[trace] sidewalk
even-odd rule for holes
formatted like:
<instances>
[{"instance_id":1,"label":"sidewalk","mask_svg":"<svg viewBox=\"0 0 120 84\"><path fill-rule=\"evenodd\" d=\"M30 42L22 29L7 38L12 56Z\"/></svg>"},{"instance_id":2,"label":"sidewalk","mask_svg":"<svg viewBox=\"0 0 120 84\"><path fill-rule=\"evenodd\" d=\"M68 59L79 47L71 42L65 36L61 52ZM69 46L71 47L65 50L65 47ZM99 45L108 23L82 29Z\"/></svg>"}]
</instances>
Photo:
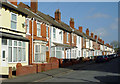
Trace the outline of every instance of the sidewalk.
<instances>
[{"instance_id":1,"label":"sidewalk","mask_svg":"<svg viewBox=\"0 0 120 84\"><path fill-rule=\"evenodd\" d=\"M51 70L45 72L41 72L34 74L33 74L22 76L15 77L10 79L4 80L1 82L41 82L39 81L43 80L54 77L54 76L61 75L67 73L68 73L75 70L77 67L81 68L93 63L94 62L84 62L86 63L78 64L64 68L60 68Z\"/></svg>"}]
</instances>

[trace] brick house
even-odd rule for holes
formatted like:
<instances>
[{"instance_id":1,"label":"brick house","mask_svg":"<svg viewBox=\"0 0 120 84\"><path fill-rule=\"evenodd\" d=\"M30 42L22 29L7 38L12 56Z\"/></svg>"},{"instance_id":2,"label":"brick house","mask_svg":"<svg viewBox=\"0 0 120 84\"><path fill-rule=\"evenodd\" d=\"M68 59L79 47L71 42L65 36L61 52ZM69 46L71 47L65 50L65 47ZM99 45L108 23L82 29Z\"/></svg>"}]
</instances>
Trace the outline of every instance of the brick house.
<instances>
[{"instance_id":1,"label":"brick house","mask_svg":"<svg viewBox=\"0 0 120 84\"><path fill-rule=\"evenodd\" d=\"M46 63L48 62L49 56L49 45L50 39L49 41L50 33L49 35L50 30L49 32L50 28L49 23L38 15L36 14L38 10L38 3L34 2L31 1L31 7L30 7L26 5L21 2L20 4L19 2L19 7L21 7L23 11L24 10L27 14L28 12L28 17L26 19L26 39L27 37L30 41L29 46L29 64Z\"/></svg>"}]
</instances>

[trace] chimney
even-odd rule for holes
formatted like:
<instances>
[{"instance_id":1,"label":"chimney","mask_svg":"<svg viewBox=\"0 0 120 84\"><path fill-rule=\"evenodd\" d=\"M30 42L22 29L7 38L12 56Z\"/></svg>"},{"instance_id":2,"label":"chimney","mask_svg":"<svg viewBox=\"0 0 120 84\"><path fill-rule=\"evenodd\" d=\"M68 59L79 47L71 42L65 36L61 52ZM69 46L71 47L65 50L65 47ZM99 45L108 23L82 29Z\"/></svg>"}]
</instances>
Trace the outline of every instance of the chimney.
<instances>
[{"instance_id":1,"label":"chimney","mask_svg":"<svg viewBox=\"0 0 120 84\"><path fill-rule=\"evenodd\" d=\"M16 6L17 6L17 0L8 0L9 2Z\"/></svg>"},{"instance_id":2,"label":"chimney","mask_svg":"<svg viewBox=\"0 0 120 84\"><path fill-rule=\"evenodd\" d=\"M79 25L79 30L82 34L82 28L84 27L80 26Z\"/></svg>"},{"instance_id":3,"label":"chimney","mask_svg":"<svg viewBox=\"0 0 120 84\"><path fill-rule=\"evenodd\" d=\"M59 9L58 8L55 12L55 19L57 22L61 22L61 13Z\"/></svg>"},{"instance_id":4,"label":"chimney","mask_svg":"<svg viewBox=\"0 0 120 84\"><path fill-rule=\"evenodd\" d=\"M97 40L97 35L95 35L95 39Z\"/></svg>"},{"instance_id":5,"label":"chimney","mask_svg":"<svg viewBox=\"0 0 120 84\"><path fill-rule=\"evenodd\" d=\"M86 33L89 37L89 29L87 27L86 32Z\"/></svg>"},{"instance_id":6,"label":"chimney","mask_svg":"<svg viewBox=\"0 0 120 84\"><path fill-rule=\"evenodd\" d=\"M91 37L93 38L93 34L94 35L92 31L91 33Z\"/></svg>"},{"instance_id":7,"label":"chimney","mask_svg":"<svg viewBox=\"0 0 120 84\"><path fill-rule=\"evenodd\" d=\"M103 43L104 45L104 41L102 41Z\"/></svg>"},{"instance_id":8,"label":"chimney","mask_svg":"<svg viewBox=\"0 0 120 84\"><path fill-rule=\"evenodd\" d=\"M32 10L36 13L38 10L38 0L31 0L31 6Z\"/></svg>"},{"instance_id":9,"label":"chimney","mask_svg":"<svg viewBox=\"0 0 120 84\"><path fill-rule=\"evenodd\" d=\"M100 42L100 37L98 37L98 41Z\"/></svg>"},{"instance_id":10,"label":"chimney","mask_svg":"<svg viewBox=\"0 0 120 84\"><path fill-rule=\"evenodd\" d=\"M70 18L70 28L71 26L74 30L75 29L74 26L74 18Z\"/></svg>"}]
</instances>

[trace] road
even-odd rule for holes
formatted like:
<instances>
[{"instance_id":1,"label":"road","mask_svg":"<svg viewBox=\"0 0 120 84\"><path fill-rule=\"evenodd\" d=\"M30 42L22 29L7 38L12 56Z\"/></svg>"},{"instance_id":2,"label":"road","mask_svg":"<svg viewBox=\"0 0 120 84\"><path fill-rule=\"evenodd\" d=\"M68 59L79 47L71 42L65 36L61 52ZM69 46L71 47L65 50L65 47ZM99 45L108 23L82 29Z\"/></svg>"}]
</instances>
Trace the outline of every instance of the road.
<instances>
[{"instance_id":1,"label":"road","mask_svg":"<svg viewBox=\"0 0 120 84\"><path fill-rule=\"evenodd\" d=\"M41 81L42 82L90 82L91 84L94 83L99 83L97 82L102 83L109 83L107 82L111 83L114 82L118 83L120 78L120 57L118 58L112 59L111 61L102 63L97 63L91 64L87 66L82 68L80 67L78 66L80 65L70 68L74 70L73 71L63 75L57 76L52 77L52 78Z\"/></svg>"}]
</instances>

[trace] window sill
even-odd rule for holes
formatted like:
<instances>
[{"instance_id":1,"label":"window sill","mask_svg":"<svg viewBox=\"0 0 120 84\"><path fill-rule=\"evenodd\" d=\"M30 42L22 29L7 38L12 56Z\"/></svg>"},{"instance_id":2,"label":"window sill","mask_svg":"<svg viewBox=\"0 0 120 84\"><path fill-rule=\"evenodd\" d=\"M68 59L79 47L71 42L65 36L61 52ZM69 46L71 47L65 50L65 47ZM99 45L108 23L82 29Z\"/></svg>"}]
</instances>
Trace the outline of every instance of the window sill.
<instances>
[{"instance_id":1,"label":"window sill","mask_svg":"<svg viewBox=\"0 0 120 84\"><path fill-rule=\"evenodd\" d=\"M26 35L32 35L30 33L26 33Z\"/></svg>"},{"instance_id":2,"label":"window sill","mask_svg":"<svg viewBox=\"0 0 120 84\"><path fill-rule=\"evenodd\" d=\"M70 43L68 42L67 42L65 43Z\"/></svg>"},{"instance_id":3,"label":"window sill","mask_svg":"<svg viewBox=\"0 0 120 84\"><path fill-rule=\"evenodd\" d=\"M9 64L16 63L28 63L25 61L21 62L8 62Z\"/></svg>"},{"instance_id":4,"label":"window sill","mask_svg":"<svg viewBox=\"0 0 120 84\"><path fill-rule=\"evenodd\" d=\"M41 36L36 36L39 37L43 37Z\"/></svg>"}]
</instances>

